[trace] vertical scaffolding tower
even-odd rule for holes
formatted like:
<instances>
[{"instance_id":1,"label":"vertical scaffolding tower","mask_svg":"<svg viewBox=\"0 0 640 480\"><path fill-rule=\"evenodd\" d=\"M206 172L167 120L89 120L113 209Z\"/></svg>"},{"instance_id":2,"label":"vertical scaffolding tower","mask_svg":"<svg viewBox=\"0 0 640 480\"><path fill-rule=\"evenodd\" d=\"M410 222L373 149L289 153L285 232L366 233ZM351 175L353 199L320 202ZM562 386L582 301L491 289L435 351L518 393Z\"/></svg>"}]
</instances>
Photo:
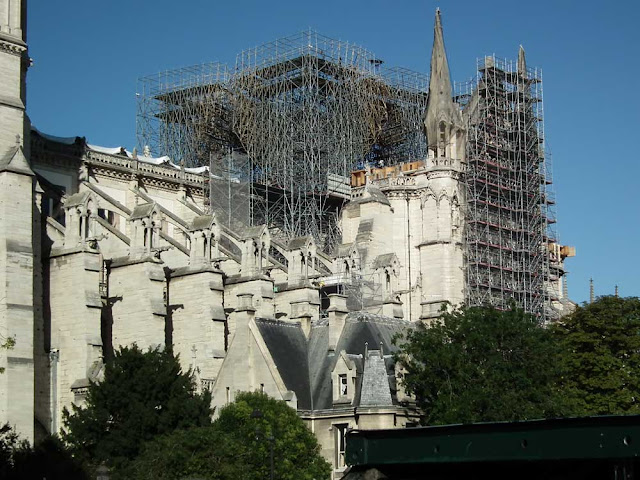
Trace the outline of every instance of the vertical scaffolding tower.
<instances>
[{"instance_id":1,"label":"vertical scaffolding tower","mask_svg":"<svg viewBox=\"0 0 640 480\"><path fill-rule=\"evenodd\" d=\"M489 56L478 62L478 76L468 97L465 109L468 120L466 191L467 204L465 237L466 251L466 297L468 305L491 305L501 309L508 308L511 301L544 320L554 318L548 291L549 273L548 245L551 240L548 225L554 222L552 196L548 193L551 179L548 173L550 165L545 157L543 138L542 80L540 70L526 68L523 59L515 63Z\"/></svg>"}]
</instances>

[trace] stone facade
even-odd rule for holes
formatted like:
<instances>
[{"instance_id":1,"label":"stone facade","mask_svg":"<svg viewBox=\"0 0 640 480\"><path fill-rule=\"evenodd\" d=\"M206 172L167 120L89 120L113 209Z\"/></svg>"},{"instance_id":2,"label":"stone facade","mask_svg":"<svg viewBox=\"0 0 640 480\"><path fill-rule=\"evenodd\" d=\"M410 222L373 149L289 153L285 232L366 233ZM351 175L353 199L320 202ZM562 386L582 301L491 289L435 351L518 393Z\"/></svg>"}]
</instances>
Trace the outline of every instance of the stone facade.
<instances>
[{"instance_id":1,"label":"stone facade","mask_svg":"<svg viewBox=\"0 0 640 480\"><path fill-rule=\"evenodd\" d=\"M341 212L342 242L331 256L322 252L310 236L283 240L265 226L229 228L207 209L208 169L177 166L168 159L93 146L83 138L56 138L25 128L24 81L27 59L21 1L0 0L0 309L0 339L15 338L15 349L0 351L0 418L13 424L25 439L60 430L62 408L82 403L89 382L100 382L104 364L118 347L135 343L144 348L172 348L180 357L183 367L192 371L200 389L210 389L216 410L233 400L239 390L261 390L297 409L321 443L323 455L333 464L336 478L344 467L343 447L346 428L400 428L417 422L416 407L397 382L391 338L411 327L412 322L433 319L443 305L464 302L463 210L464 140L459 114L452 101L446 62L437 23L432 70L432 87L425 123L427 131L438 130L427 158L391 167L353 172L351 198Z\"/></svg>"}]
</instances>

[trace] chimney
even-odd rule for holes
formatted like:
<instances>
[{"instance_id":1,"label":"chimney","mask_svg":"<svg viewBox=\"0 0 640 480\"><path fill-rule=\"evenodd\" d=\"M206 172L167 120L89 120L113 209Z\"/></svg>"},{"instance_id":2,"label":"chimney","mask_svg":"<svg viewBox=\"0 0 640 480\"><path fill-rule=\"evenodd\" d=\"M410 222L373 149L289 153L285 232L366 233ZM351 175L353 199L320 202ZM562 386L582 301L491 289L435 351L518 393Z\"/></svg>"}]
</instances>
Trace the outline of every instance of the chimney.
<instances>
[{"instance_id":1,"label":"chimney","mask_svg":"<svg viewBox=\"0 0 640 480\"><path fill-rule=\"evenodd\" d=\"M343 329L345 324L347 314L349 312L346 304L347 300L347 296L338 294L329 294L330 305L327 311L328 312L329 330L329 350L335 351Z\"/></svg>"}]
</instances>

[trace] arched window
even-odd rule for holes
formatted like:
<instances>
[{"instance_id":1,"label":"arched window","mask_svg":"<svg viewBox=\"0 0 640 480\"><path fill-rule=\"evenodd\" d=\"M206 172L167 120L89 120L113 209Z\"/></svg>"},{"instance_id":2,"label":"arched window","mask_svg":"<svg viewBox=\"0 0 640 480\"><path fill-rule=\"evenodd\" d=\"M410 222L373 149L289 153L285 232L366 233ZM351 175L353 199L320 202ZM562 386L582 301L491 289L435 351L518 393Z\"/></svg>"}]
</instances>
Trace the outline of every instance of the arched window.
<instances>
[{"instance_id":1,"label":"arched window","mask_svg":"<svg viewBox=\"0 0 640 480\"><path fill-rule=\"evenodd\" d=\"M444 122L439 123L439 131L438 156L441 157L445 157L446 153L445 151L446 149L446 127Z\"/></svg>"}]
</instances>

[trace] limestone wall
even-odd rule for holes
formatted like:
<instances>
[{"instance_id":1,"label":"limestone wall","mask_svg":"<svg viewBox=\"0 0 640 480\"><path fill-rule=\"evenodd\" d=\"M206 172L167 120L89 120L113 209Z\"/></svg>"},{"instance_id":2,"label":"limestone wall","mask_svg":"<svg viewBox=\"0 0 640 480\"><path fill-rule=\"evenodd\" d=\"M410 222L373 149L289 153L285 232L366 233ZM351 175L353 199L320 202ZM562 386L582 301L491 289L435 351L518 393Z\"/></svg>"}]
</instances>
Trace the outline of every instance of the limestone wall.
<instances>
[{"instance_id":1,"label":"limestone wall","mask_svg":"<svg viewBox=\"0 0 640 480\"><path fill-rule=\"evenodd\" d=\"M135 343L142 349L150 347L164 347L166 338L165 329L166 310L165 299L165 274L162 262L152 258L146 258L138 260L125 259L113 263L111 269L109 277L109 288L110 296L114 297L112 309L113 323L112 331L113 347L129 346Z\"/></svg>"},{"instance_id":2,"label":"limestone wall","mask_svg":"<svg viewBox=\"0 0 640 480\"><path fill-rule=\"evenodd\" d=\"M173 333L173 351L180 356L181 364L197 370L197 377L207 385L216 378L229 344L230 338L224 307L224 298L223 275L221 271L209 268L185 269L172 274L169 286L170 315Z\"/></svg>"},{"instance_id":3,"label":"limestone wall","mask_svg":"<svg viewBox=\"0 0 640 480\"><path fill-rule=\"evenodd\" d=\"M70 408L72 403L80 404L83 396L74 394L72 386L80 393L87 385L91 370L98 369L102 359L101 313L102 303L99 290L101 259L98 252L76 248L54 252L50 260L49 272L50 338L50 351L53 352L51 372L51 408L53 412L51 431L57 431L62 425L61 413L63 408Z\"/></svg>"},{"instance_id":4,"label":"limestone wall","mask_svg":"<svg viewBox=\"0 0 640 480\"><path fill-rule=\"evenodd\" d=\"M10 350L0 349L0 367L5 368L5 373L0 375L0 419L11 423L24 438L33 439L34 431L34 371L33 346L34 322L33 275L34 275L32 233L33 209L33 180L31 176L6 171L0 173L0 344L12 337L15 341L15 346Z\"/></svg>"}]
</instances>

